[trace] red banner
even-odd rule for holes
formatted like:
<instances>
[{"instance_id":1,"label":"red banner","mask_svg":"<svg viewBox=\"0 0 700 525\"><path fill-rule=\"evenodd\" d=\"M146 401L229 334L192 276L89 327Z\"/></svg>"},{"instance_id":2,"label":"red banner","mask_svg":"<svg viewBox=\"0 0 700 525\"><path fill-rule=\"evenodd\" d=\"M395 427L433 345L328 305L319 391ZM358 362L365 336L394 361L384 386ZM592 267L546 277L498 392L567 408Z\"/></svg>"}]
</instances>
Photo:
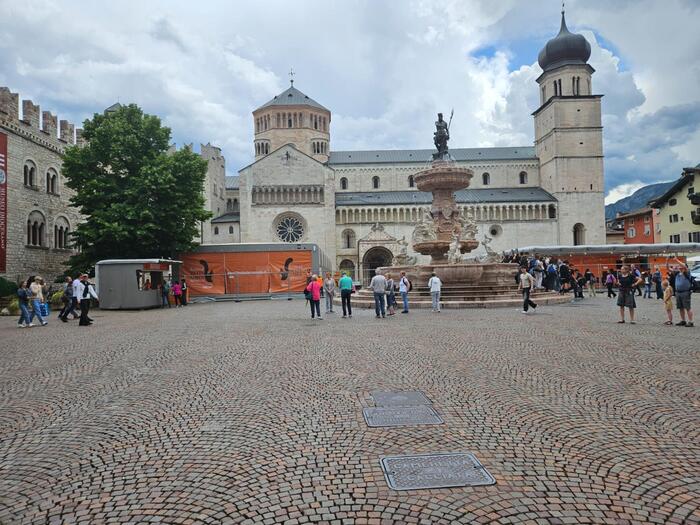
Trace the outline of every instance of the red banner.
<instances>
[{"instance_id":1,"label":"red banner","mask_svg":"<svg viewBox=\"0 0 700 525\"><path fill-rule=\"evenodd\" d=\"M0 132L0 273L5 273L7 270L6 264L7 254L7 195L8 191L7 160L7 135Z\"/></svg>"}]
</instances>

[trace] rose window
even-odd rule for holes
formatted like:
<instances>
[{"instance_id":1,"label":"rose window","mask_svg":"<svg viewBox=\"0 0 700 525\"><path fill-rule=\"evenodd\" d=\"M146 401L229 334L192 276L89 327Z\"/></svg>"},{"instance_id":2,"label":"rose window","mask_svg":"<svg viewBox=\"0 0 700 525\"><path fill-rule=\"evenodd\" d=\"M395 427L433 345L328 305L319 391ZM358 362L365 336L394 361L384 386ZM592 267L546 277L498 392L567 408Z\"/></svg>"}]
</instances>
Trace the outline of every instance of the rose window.
<instances>
[{"instance_id":1,"label":"rose window","mask_svg":"<svg viewBox=\"0 0 700 525\"><path fill-rule=\"evenodd\" d=\"M282 241L292 243L300 241L303 237L304 229L302 222L297 218L287 216L289 217L283 217L278 223L276 229L277 235Z\"/></svg>"}]
</instances>

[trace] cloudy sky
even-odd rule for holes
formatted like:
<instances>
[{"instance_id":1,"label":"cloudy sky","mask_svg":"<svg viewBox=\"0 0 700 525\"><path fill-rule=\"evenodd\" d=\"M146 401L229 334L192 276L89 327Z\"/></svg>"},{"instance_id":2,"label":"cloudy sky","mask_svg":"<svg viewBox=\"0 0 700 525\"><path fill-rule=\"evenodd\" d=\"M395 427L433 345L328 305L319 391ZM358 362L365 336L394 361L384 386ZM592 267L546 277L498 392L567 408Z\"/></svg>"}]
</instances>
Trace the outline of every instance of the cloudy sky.
<instances>
[{"instance_id":1,"label":"cloudy sky","mask_svg":"<svg viewBox=\"0 0 700 525\"><path fill-rule=\"evenodd\" d=\"M538 105L536 53L559 29L560 3L552 0L445 0L189 1L0 0L0 83L76 124L116 102L135 102L170 126L176 143L210 143L222 146L230 175L253 159L251 111L289 86L288 70L295 69L295 86L332 111L331 149L431 148L434 114L454 110L451 147L532 145L533 137L532 113ZM609 201L630 193L640 185L677 178L682 167L700 163L700 7L700 0L568 0L566 9L569 29L584 34L592 45L593 89L603 97L606 186Z\"/></svg>"}]
</instances>

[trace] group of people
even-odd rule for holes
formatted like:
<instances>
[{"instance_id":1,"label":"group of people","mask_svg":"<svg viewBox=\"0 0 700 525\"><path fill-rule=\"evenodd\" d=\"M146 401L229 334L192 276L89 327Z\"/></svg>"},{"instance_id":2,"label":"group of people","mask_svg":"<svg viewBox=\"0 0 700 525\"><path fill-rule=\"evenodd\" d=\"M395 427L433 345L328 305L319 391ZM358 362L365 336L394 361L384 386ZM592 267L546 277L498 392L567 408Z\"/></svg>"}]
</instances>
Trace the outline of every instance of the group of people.
<instances>
[{"instance_id":1,"label":"group of people","mask_svg":"<svg viewBox=\"0 0 700 525\"><path fill-rule=\"evenodd\" d=\"M343 318L352 318L351 294L355 293L355 288L351 277L343 271L337 285L330 272L327 272L325 280L316 274L311 274L310 269L307 273L305 292L305 296L311 310L311 318L322 319L320 308L320 301L322 296L325 296L325 307L326 314L330 313L334 313L333 306L333 300L337 290L340 290Z\"/></svg>"},{"instance_id":2,"label":"group of people","mask_svg":"<svg viewBox=\"0 0 700 525\"><path fill-rule=\"evenodd\" d=\"M185 279L183 277L182 282L175 280L165 280L157 285L158 290L160 291L161 299L161 308L171 308L170 298L171 296L176 307L183 307L187 305L187 284Z\"/></svg>"},{"instance_id":3,"label":"group of people","mask_svg":"<svg viewBox=\"0 0 700 525\"><path fill-rule=\"evenodd\" d=\"M48 324L50 289L41 276L32 276L26 281L21 282L17 292L20 314L18 321L18 328L26 328L36 326L33 322L35 317L43 327ZM82 274L73 280L70 276L65 277L63 285L63 292L61 296L62 306L58 316L61 321L67 323L69 314L74 319L80 319L79 326L88 326L94 322L89 316L90 303L92 298L99 300L93 285L89 282L87 274Z\"/></svg>"},{"instance_id":4,"label":"group of people","mask_svg":"<svg viewBox=\"0 0 700 525\"><path fill-rule=\"evenodd\" d=\"M535 255L528 256L516 253L504 255L503 262L518 264L521 270L524 266L526 272L533 278L528 281L532 290L556 291L560 294L572 293L575 299L584 299L584 292L590 297L595 297L598 280L592 271L588 268L583 272L572 266L568 260L558 259L554 257ZM520 287L521 273L515 277Z\"/></svg>"}]
</instances>

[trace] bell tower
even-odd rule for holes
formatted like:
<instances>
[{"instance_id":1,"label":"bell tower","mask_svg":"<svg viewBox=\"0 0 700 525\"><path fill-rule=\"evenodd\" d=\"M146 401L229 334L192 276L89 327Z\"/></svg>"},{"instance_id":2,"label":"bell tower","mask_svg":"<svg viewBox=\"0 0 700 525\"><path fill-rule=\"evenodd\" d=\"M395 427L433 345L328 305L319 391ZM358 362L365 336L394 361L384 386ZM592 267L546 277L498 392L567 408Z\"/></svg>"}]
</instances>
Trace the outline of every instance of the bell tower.
<instances>
[{"instance_id":1,"label":"bell tower","mask_svg":"<svg viewBox=\"0 0 700 525\"><path fill-rule=\"evenodd\" d=\"M571 33L567 28L564 11L562 11L560 31L557 36L549 40L538 56L538 62L543 71L537 79L540 96L540 107L533 113L535 128L535 149L540 162L540 175L542 187L551 193L558 201L559 245L605 244L603 147L602 142L601 95L594 95L592 89L592 74L596 71L587 63L591 53L590 45L583 35Z\"/></svg>"}]
</instances>

